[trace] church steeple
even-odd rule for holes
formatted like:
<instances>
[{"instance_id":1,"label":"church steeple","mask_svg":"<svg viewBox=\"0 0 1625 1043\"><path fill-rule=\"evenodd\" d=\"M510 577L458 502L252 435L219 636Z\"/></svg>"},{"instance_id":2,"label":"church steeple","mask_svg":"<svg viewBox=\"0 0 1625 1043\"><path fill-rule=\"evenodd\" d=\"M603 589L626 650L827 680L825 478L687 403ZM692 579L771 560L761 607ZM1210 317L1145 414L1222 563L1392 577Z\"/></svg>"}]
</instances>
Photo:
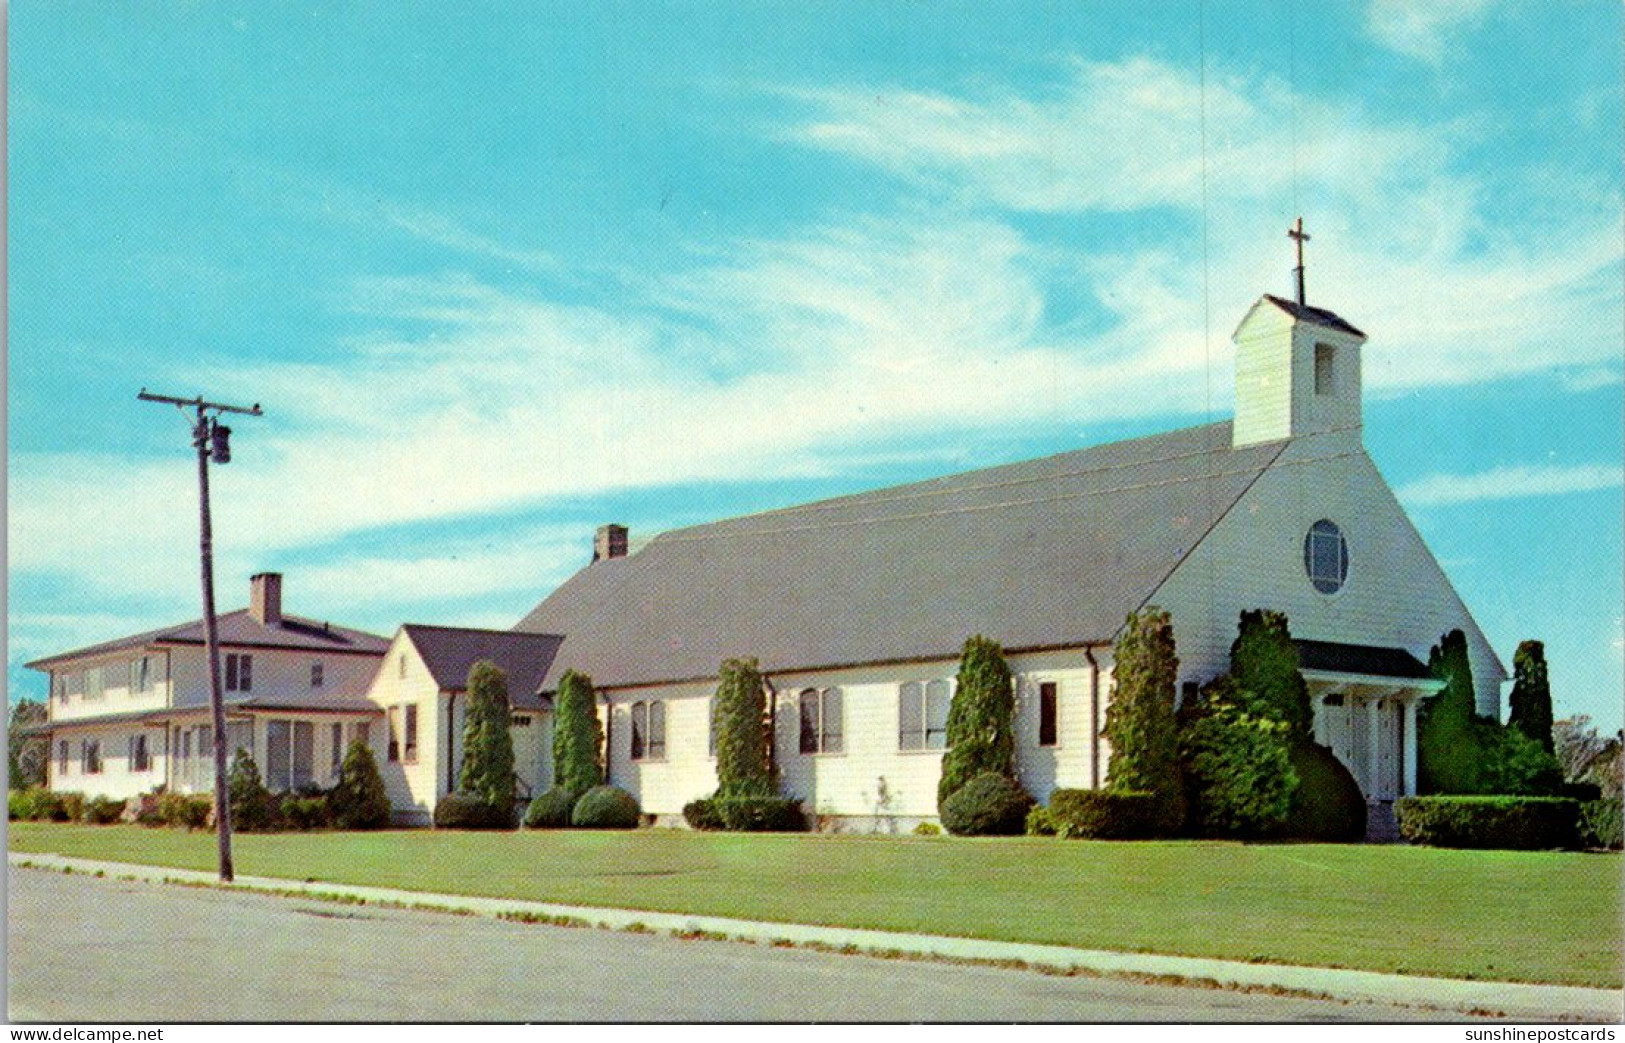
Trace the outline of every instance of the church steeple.
<instances>
[{"instance_id":1,"label":"church steeple","mask_svg":"<svg viewBox=\"0 0 1625 1043\"><path fill-rule=\"evenodd\" d=\"M1345 435L1359 443L1361 423L1361 350L1366 334L1331 311L1306 304L1302 245L1309 239L1300 217L1287 234L1296 244L1295 301L1267 294L1254 303L1232 336L1236 347L1236 408L1232 444L1239 446L1283 440L1308 435Z\"/></svg>"}]
</instances>

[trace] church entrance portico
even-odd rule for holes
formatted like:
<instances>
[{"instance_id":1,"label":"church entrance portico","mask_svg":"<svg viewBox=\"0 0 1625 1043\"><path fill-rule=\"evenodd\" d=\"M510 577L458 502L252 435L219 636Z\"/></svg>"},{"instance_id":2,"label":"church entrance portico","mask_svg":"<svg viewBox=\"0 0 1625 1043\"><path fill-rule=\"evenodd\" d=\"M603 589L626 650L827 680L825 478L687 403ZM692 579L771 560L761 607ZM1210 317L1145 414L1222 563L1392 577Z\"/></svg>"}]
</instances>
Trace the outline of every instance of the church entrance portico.
<instances>
[{"instance_id":1,"label":"church entrance portico","mask_svg":"<svg viewBox=\"0 0 1625 1043\"><path fill-rule=\"evenodd\" d=\"M1353 775L1369 803L1387 803L1416 792L1417 718L1420 701L1436 694L1444 685L1418 660L1405 650L1314 641L1297 641L1300 659L1313 710L1314 740L1330 748Z\"/></svg>"}]
</instances>

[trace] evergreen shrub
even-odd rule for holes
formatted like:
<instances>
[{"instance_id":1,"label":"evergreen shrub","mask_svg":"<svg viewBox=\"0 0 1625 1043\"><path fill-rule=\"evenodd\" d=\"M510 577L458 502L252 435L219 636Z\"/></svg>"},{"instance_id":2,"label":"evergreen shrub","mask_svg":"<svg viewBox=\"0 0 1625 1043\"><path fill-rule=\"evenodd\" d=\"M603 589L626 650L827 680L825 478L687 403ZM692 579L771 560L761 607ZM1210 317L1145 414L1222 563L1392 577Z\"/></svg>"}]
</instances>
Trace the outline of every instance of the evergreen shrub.
<instances>
[{"instance_id":1,"label":"evergreen shrub","mask_svg":"<svg viewBox=\"0 0 1625 1043\"><path fill-rule=\"evenodd\" d=\"M1299 783L1292 794L1288 813L1279 833L1285 838L1334 843L1360 842L1364 839L1367 827L1368 806L1356 779L1329 748L1304 737L1290 744L1289 754L1291 767Z\"/></svg>"},{"instance_id":2,"label":"evergreen shrub","mask_svg":"<svg viewBox=\"0 0 1625 1043\"><path fill-rule=\"evenodd\" d=\"M555 699L554 734L553 745L556 782L574 797L603 782L603 728L597 712L597 699L591 678L571 669L561 678Z\"/></svg>"},{"instance_id":3,"label":"evergreen shrub","mask_svg":"<svg viewBox=\"0 0 1625 1043\"><path fill-rule=\"evenodd\" d=\"M207 828L213 809L213 800L206 796L166 792L158 798L157 818L163 825L191 830Z\"/></svg>"},{"instance_id":4,"label":"evergreen shrub","mask_svg":"<svg viewBox=\"0 0 1625 1043\"><path fill-rule=\"evenodd\" d=\"M772 736L768 724L765 687L756 659L727 659L719 668L719 683L715 696L717 796L771 795L774 791L771 751Z\"/></svg>"},{"instance_id":5,"label":"evergreen shrub","mask_svg":"<svg viewBox=\"0 0 1625 1043\"><path fill-rule=\"evenodd\" d=\"M1298 779L1292 767L1290 726L1280 721L1250 714L1243 708L1251 698L1226 674L1205 688L1199 705L1188 714L1180 737L1185 776L1191 795L1193 824L1203 835L1246 839L1276 834L1287 818Z\"/></svg>"},{"instance_id":6,"label":"evergreen shrub","mask_svg":"<svg viewBox=\"0 0 1625 1043\"><path fill-rule=\"evenodd\" d=\"M331 810L327 796L304 796L296 794L290 794L283 797L280 802L280 818L288 828L296 830L311 830L328 828L332 822Z\"/></svg>"},{"instance_id":7,"label":"evergreen shrub","mask_svg":"<svg viewBox=\"0 0 1625 1043\"><path fill-rule=\"evenodd\" d=\"M65 792L58 794L58 803L51 810L51 820L59 822L78 822L84 818L85 798L83 794L78 792Z\"/></svg>"},{"instance_id":8,"label":"evergreen shrub","mask_svg":"<svg viewBox=\"0 0 1625 1043\"><path fill-rule=\"evenodd\" d=\"M1111 790L1058 789L1052 793L1049 810L1058 836L1074 838L1111 839L1144 839L1158 833L1162 803L1158 795L1146 791Z\"/></svg>"},{"instance_id":9,"label":"evergreen shrub","mask_svg":"<svg viewBox=\"0 0 1625 1043\"><path fill-rule=\"evenodd\" d=\"M1027 836L1056 836L1058 832L1057 824L1049 807L1043 805L1035 804L1027 813L1024 831Z\"/></svg>"},{"instance_id":10,"label":"evergreen shrub","mask_svg":"<svg viewBox=\"0 0 1625 1043\"><path fill-rule=\"evenodd\" d=\"M490 660L481 660L471 666L467 679L467 702L463 735L463 760L459 777L459 790L479 797L511 825L512 810L515 798L515 764L511 732L512 715L505 672Z\"/></svg>"},{"instance_id":11,"label":"evergreen shrub","mask_svg":"<svg viewBox=\"0 0 1625 1043\"><path fill-rule=\"evenodd\" d=\"M554 785L537 796L531 801L524 814L523 823L526 828L537 829L549 829L566 828L571 825L571 813L579 795L576 791L561 785Z\"/></svg>"},{"instance_id":12,"label":"evergreen shrub","mask_svg":"<svg viewBox=\"0 0 1625 1043\"><path fill-rule=\"evenodd\" d=\"M942 802L939 809L943 827L955 835L1019 835L1024 831L1028 812L1035 802L1014 780L1001 773L989 771L974 776Z\"/></svg>"},{"instance_id":13,"label":"evergreen shrub","mask_svg":"<svg viewBox=\"0 0 1625 1043\"><path fill-rule=\"evenodd\" d=\"M1589 847L1616 850L1622 849L1622 801L1619 796L1588 801L1580 803L1580 834L1582 842Z\"/></svg>"},{"instance_id":14,"label":"evergreen shrub","mask_svg":"<svg viewBox=\"0 0 1625 1043\"><path fill-rule=\"evenodd\" d=\"M1402 798L1394 804L1401 836L1409 843L1443 847L1523 850L1539 850L1576 847L1579 841L1580 803L1567 798L1512 796L1420 796Z\"/></svg>"},{"instance_id":15,"label":"evergreen shrub","mask_svg":"<svg viewBox=\"0 0 1625 1043\"><path fill-rule=\"evenodd\" d=\"M699 831L718 831L726 828L713 798L699 798L684 805L683 814L685 821L690 828Z\"/></svg>"},{"instance_id":16,"label":"evergreen shrub","mask_svg":"<svg viewBox=\"0 0 1625 1043\"><path fill-rule=\"evenodd\" d=\"M938 791L939 811L945 800L978 774L991 773L1014 778L1014 743L1012 720L1014 713L1014 689L1011 674L999 643L979 635L967 639L963 648L946 726L947 750L943 756Z\"/></svg>"},{"instance_id":17,"label":"evergreen shrub","mask_svg":"<svg viewBox=\"0 0 1625 1043\"><path fill-rule=\"evenodd\" d=\"M228 795L232 830L247 832L273 829L277 825L280 814L279 801L264 787L256 762L245 749L237 749L228 778Z\"/></svg>"},{"instance_id":18,"label":"evergreen shrub","mask_svg":"<svg viewBox=\"0 0 1625 1043\"><path fill-rule=\"evenodd\" d=\"M744 796L718 797L712 801L716 815L725 830L748 832L804 832L807 828L806 818L799 801L775 796Z\"/></svg>"},{"instance_id":19,"label":"evergreen shrub","mask_svg":"<svg viewBox=\"0 0 1625 1043\"><path fill-rule=\"evenodd\" d=\"M1177 833L1187 815L1179 756L1179 736L1175 705L1175 688L1179 665L1171 618L1167 612L1152 606L1129 615L1114 647L1114 690L1107 707L1102 734L1113 750L1108 767L1107 788L1115 791L1148 792L1157 796L1157 817L1153 827L1159 833Z\"/></svg>"},{"instance_id":20,"label":"evergreen shrub","mask_svg":"<svg viewBox=\"0 0 1625 1043\"><path fill-rule=\"evenodd\" d=\"M433 825L438 829L469 830L502 830L511 828L510 814L499 808L494 807L477 795L460 791L447 794L436 805L433 816Z\"/></svg>"},{"instance_id":21,"label":"evergreen shrub","mask_svg":"<svg viewBox=\"0 0 1625 1043\"><path fill-rule=\"evenodd\" d=\"M86 800L81 819L88 824L99 825L112 824L118 822L123 814L126 802L115 798L100 796Z\"/></svg>"},{"instance_id":22,"label":"evergreen shrub","mask_svg":"<svg viewBox=\"0 0 1625 1043\"><path fill-rule=\"evenodd\" d=\"M342 830L367 830L384 828L390 824L391 804L372 752L366 743L356 740L348 747L341 765L339 781L328 797L333 825Z\"/></svg>"},{"instance_id":23,"label":"evergreen shrub","mask_svg":"<svg viewBox=\"0 0 1625 1043\"><path fill-rule=\"evenodd\" d=\"M8 804L11 818L27 821L66 821L65 813L62 809L62 796L43 787L30 787L22 790L14 790L10 792Z\"/></svg>"},{"instance_id":24,"label":"evergreen shrub","mask_svg":"<svg viewBox=\"0 0 1625 1043\"><path fill-rule=\"evenodd\" d=\"M610 785L602 785L591 788L577 800L572 811L571 824L577 828L623 829L635 829L640 825L641 812L637 801L623 789Z\"/></svg>"}]
</instances>

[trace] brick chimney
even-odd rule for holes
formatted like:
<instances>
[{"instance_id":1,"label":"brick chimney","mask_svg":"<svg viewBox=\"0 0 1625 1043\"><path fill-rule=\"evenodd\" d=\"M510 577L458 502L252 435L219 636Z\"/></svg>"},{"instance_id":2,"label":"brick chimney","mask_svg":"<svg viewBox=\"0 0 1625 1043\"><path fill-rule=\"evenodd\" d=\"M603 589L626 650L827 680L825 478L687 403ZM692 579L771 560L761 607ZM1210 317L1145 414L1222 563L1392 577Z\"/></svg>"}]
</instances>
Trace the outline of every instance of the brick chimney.
<instances>
[{"instance_id":1,"label":"brick chimney","mask_svg":"<svg viewBox=\"0 0 1625 1043\"><path fill-rule=\"evenodd\" d=\"M626 556L628 548L628 527L617 524L608 524L598 527L595 536L593 562Z\"/></svg>"},{"instance_id":2,"label":"brick chimney","mask_svg":"<svg viewBox=\"0 0 1625 1043\"><path fill-rule=\"evenodd\" d=\"M255 620L263 625L277 625L282 621L281 600L282 574L273 572L267 572L251 576L251 593L249 609L250 614Z\"/></svg>"}]
</instances>

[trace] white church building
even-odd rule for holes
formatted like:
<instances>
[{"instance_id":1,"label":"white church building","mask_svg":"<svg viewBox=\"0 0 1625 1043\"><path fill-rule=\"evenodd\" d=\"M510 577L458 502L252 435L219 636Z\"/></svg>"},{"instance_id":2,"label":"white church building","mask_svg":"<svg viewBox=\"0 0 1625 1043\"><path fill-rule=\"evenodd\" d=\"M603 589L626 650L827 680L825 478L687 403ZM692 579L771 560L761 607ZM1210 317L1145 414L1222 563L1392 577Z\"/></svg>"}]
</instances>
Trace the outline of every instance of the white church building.
<instances>
[{"instance_id":1,"label":"white church building","mask_svg":"<svg viewBox=\"0 0 1625 1043\"><path fill-rule=\"evenodd\" d=\"M250 608L223 620L232 742L253 751L272 784L331 784L342 747L358 737L372 744L401 822L425 824L458 775L467 667L491 657L510 674L520 789L531 794L551 783L551 698L566 669L590 674L601 698L610 777L662 823L680 824L682 805L716 788L710 706L723 659L757 658L770 687L781 792L800 799L822 829L901 829L936 816L936 790L958 655L967 636L981 633L1002 643L1017 681L1016 762L1021 783L1041 801L1055 788L1103 786L1111 754L1100 734L1112 688L1112 645L1129 612L1154 604L1172 613L1184 694L1226 670L1241 611L1262 607L1287 614L1314 702L1314 733L1348 766L1373 804L1415 792L1417 707L1441 688L1423 664L1430 647L1452 628L1466 632L1480 713L1497 716L1506 670L1362 446L1361 331L1334 313L1298 300L1261 296L1237 327L1235 420L661 533L633 549L624 526L601 527L593 559L507 632L406 625L391 639L281 614L281 577L256 577ZM127 795L161 785L208 792L206 703L197 623L36 661L51 677L52 788Z\"/></svg>"},{"instance_id":2,"label":"white church building","mask_svg":"<svg viewBox=\"0 0 1625 1043\"><path fill-rule=\"evenodd\" d=\"M716 786L708 710L723 658L756 657L771 686L780 787L829 828L895 828L932 817L957 657L967 635L983 634L1002 643L1017 681L1016 760L1021 783L1041 801L1055 788L1103 786L1111 754L1100 734L1112 685L1112 644L1130 611L1157 604L1173 616L1184 694L1226 670L1241 611L1263 607L1287 614L1314 702L1314 733L1349 767L1372 803L1415 792L1417 707L1441 688L1424 665L1429 648L1452 628L1466 633L1481 713L1497 715L1505 668L1362 446L1361 330L1329 311L1267 294L1250 307L1236 331L1236 415L1228 421L663 533L631 552L624 527L601 528L594 560L539 604L516 628L560 639L544 693L570 668L589 674L606 704L610 777L664 821Z\"/></svg>"}]
</instances>

